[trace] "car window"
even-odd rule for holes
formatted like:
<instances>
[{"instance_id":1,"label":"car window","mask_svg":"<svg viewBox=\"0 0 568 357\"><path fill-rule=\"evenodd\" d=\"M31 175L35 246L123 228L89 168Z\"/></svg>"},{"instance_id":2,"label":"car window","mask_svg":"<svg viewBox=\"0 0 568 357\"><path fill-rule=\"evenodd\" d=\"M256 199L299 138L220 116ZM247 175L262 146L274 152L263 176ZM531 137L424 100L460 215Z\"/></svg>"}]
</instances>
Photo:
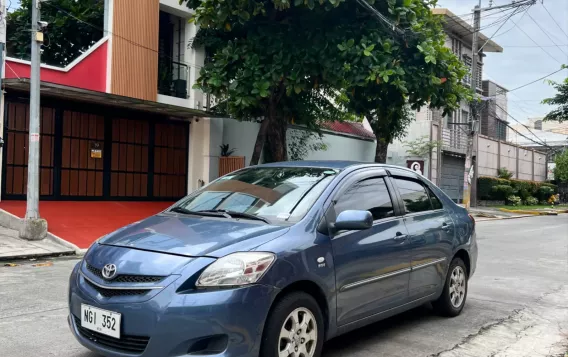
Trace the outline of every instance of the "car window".
<instances>
[{"instance_id":1,"label":"car window","mask_svg":"<svg viewBox=\"0 0 568 357\"><path fill-rule=\"evenodd\" d=\"M383 178L370 178L358 182L354 184L346 191L341 196L337 201L335 205L335 211L337 215L346 210L367 210L372 213L374 220L381 219L394 216L394 211L393 204L386 185Z\"/></svg>"},{"instance_id":2,"label":"car window","mask_svg":"<svg viewBox=\"0 0 568 357\"><path fill-rule=\"evenodd\" d=\"M411 213L422 212L432 210L432 205L428 194L424 186L417 182L409 180L398 178L394 178L394 181L400 193L402 199L404 203L406 213Z\"/></svg>"},{"instance_id":3,"label":"car window","mask_svg":"<svg viewBox=\"0 0 568 357\"><path fill-rule=\"evenodd\" d=\"M428 191L433 209L436 210L444 208L441 202L433 192L432 190L428 188Z\"/></svg>"}]
</instances>

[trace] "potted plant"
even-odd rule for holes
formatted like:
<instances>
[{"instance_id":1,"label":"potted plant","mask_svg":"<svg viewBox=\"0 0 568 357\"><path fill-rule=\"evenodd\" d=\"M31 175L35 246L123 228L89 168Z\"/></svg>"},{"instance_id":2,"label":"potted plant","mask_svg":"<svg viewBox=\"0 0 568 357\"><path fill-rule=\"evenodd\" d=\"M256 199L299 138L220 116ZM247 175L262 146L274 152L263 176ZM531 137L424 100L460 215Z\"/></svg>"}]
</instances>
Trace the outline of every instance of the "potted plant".
<instances>
[{"instance_id":1,"label":"potted plant","mask_svg":"<svg viewBox=\"0 0 568 357\"><path fill-rule=\"evenodd\" d=\"M245 167L245 156L232 156L237 150L234 148L230 148L229 144L220 145L221 152L220 150L219 166L219 176L223 176L229 173L242 168Z\"/></svg>"}]
</instances>

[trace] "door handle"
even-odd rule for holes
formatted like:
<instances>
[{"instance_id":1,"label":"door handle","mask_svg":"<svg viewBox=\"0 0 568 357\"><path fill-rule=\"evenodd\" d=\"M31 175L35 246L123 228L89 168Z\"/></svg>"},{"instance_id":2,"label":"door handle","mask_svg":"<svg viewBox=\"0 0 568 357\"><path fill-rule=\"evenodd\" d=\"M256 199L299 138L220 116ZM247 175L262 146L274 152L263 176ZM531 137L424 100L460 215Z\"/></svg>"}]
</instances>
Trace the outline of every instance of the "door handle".
<instances>
[{"instance_id":1,"label":"door handle","mask_svg":"<svg viewBox=\"0 0 568 357\"><path fill-rule=\"evenodd\" d=\"M400 233L402 232L397 232L395 235L394 240L398 241L406 239L408 236L405 234Z\"/></svg>"},{"instance_id":2,"label":"door handle","mask_svg":"<svg viewBox=\"0 0 568 357\"><path fill-rule=\"evenodd\" d=\"M442 229L445 231L449 231L451 228L451 224L449 224L445 222L442 225Z\"/></svg>"}]
</instances>

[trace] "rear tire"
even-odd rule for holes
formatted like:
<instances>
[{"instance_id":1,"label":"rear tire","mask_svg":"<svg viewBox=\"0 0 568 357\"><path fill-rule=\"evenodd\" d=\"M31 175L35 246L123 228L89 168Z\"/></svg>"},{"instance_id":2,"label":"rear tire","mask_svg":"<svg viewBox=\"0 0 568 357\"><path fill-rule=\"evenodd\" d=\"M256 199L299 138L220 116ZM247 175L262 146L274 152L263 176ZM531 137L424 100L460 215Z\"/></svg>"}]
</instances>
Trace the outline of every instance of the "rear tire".
<instances>
[{"instance_id":1,"label":"rear tire","mask_svg":"<svg viewBox=\"0 0 568 357\"><path fill-rule=\"evenodd\" d=\"M468 282L467 269L462 259L456 257L452 261L449 268L442 294L436 301L432 304L436 312L444 316L451 317L459 316L465 304L468 290Z\"/></svg>"},{"instance_id":2,"label":"rear tire","mask_svg":"<svg viewBox=\"0 0 568 357\"><path fill-rule=\"evenodd\" d=\"M309 294L302 292L293 292L280 299L272 309L265 325L260 353L260 357L320 357L323 346L324 338L324 324L323 315L319 306L315 299Z\"/></svg>"}]
</instances>

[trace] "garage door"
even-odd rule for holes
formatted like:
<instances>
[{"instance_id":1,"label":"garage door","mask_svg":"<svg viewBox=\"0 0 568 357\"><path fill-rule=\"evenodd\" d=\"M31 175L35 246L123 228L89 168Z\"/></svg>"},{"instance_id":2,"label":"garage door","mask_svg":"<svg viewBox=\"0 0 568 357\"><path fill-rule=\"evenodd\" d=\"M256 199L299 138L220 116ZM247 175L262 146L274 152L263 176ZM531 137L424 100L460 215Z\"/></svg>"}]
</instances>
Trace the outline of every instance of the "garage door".
<instances>
[{"instance_id":1,"label":"garage door","mask_svg":"<svg viewBox=\"0 0 568 357\"><path fill-rule=\"evenodd\" d=\"M177 200L187 193L188 143L189 127L188 122L165 120L138 114L136 118L113 117L101 110L96 114L45 106L41 109L40 193L41 199L66 200L84 199L89 200ZM29 105L24 102L9 102L7 108L4 136L5 140L2 194L5 199L25 199L27 188L27 174Z\"/></svg>"},{"instance_id":2,"label":"garage door","mask_svg":"<svg viewBox=\"0 0 568 357\"><path fill-rule=\"evenodd\" d=\"M453 200L458 203L462 201L463 193L463 182L465 162L465 157L442 154L441 181L439 187Z\"/></svg>"}]
</instances>

